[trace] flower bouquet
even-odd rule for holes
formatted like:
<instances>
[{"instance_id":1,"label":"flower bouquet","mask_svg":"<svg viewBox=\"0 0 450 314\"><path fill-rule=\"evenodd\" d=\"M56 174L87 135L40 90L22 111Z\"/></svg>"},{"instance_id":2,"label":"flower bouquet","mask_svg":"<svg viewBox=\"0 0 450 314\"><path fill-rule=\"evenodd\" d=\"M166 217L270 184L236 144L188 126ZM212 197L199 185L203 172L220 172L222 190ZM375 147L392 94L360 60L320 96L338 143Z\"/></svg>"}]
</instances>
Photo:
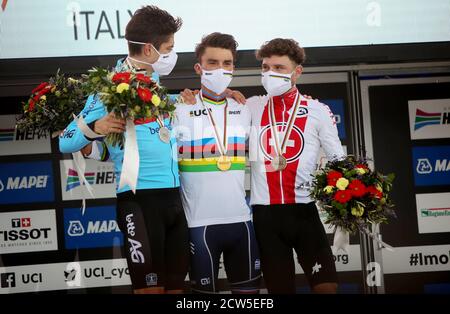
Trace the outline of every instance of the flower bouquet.
<instances>
[{"instance_id":1,"label":"flower bouquet","mask_svg":"<svg viewBox=\"0 0 450 314\"><path fill-rule=\"evenodd\" d=\"M58 135L72 120L72 114L80 112L84 108L86 98L81 87L81 81L71 78L67 78L58 71L55 76L50 78L48 82L44 82L32 90L31 95L27 101L23 103L23 112L17 123L17 128L21 130L31 129L49 131L53 137Z\"/></svg>"},{"instance_id":2,"label":"flower bouquet","mask_svg":"<svg viewBox=\"0 0 450 314\"><path fill-rule=\"evenodd\" d=\"M359 231L367 234L372 224L386 223L390 217L395 217L394 206L389 196L394 178L394 174L390 174L386 176L370 169L366 159L357 158L350 155L343 159L328 162L323 169L319 170L314 176L311 196L317 201L320 208L325 211L327 218L326 222L347 232L352 233Z\"/></svg>"},{"instance_id":3,"label":"flower bouquet","mask_svg":"<svg viewBox=\"0 0 450 314\"><path fill-rule=\"evenodd\" d=\"M167 90L149 77L141 73L136 73L132 71L120 72L116 72L101 68L92 68L84 78L83 89L88 94L97 94L108 112L114 112L117 118L137 120L173 116L175 109L175 102L170 99L168 95ZM124 134L113 133L106 136L105 141L113 146L118 145L123 145L124 139Z\"/></svg>"}]
</instances>

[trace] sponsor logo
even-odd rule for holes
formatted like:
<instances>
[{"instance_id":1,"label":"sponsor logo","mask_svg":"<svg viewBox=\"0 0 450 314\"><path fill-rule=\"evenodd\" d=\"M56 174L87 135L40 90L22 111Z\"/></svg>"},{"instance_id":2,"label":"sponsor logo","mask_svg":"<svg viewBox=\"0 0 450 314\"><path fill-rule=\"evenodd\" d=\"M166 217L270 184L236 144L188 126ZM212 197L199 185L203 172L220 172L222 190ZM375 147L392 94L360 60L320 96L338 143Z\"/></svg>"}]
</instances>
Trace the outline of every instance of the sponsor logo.
<instances>
[{"instance_id":1,"label":"sponsor logo","mask_svg":"<svg viewBox=\"0 0 450 314\"><path fill-rule=\"evenodd\" d=\"M201 278L200 282L202 286L209 285L211 282L210 277L206 277L208 278Z\"/></svg>"},{"instance_id":2,"label":"sponsor logo","mask_svg":"<svg viewBox=\"0 0 450 314\"><path fill-rule=\"evenodd\" d=\"M241 114L241 110L235 110L233 111L229 111L228 114L231 115L240 115Z\"/></svg>"},{"instance_id":3,"label":"sponsor logo","mask_svg":"<svg viewBox=\"0 0 450 314\"><path fill-rule=\"evenodd\" d=\"M132 238L134 238L136 234L135 230L134 215L129 213L126 217L127 229L127 234L128 238L127 239L129 243L129 249L131 256L132 262L135 263L141 264L145 263L145 258L141 250L142 246L141 242L140 242L136 240Z\"/></svg>"},{"instance_id":4,"label":"sponsor logo","mask_svg":"<svg viewBox=\"0 0 450 314\"><path fill-rule=\"evenodd\" d=\"M408 104L409 109L410 131L411 139L421 139L444 138L450 138L450 99L437 99L435 100L425 100L409 101Z\"/></svg>"},{"instance_id":5,"label":"sponsor logo","mask_svg":"<svg viewBox=\"0 0 450 314\"><path fill-rule=\"evenodd\" d=\"M98 207L87 207L83 216L79 208L64 208L64 215L65 239L67 249L86 248L102 247L121 246L123 245L123 236L116 222L116 211L114 206L102 206Z\"/></svg>"},{"instance_id":6,"label":"sponsor logo","mask_svg":"<svg viewBox=\"0 0 450 314\"><path fill-rule=\"evenodd\" d=\"M0 204L4 204L53 201L54 197L52 171L52 166L50 161L45 161L41 162L13 163L0 164Z\"/></svg>"},{"instance_id":7,"label":"sponsor logo","mask_svg":"<svg viewBox=\"0 0 450 314\"><path fill-rule=\"evenodd\" d=\"M86 170L84 174L87 181L93 188L93 194L95 198L113 198L116 196L115 191L115 173L113 164L108 162L106 163L93 160L86 160ZM61 183L61 187L63 200L74 200L84 198L93 198L93 196L88 192L84 182L81 178L79 173L76 171L72 160L65 160L60 161Z\"/></svg>"},{"instance_id":8,"label":"sponsor logo","mask_svg":"<svg viewBox=\"0 0 450 314\"><path fill-rule=\"evenodd\" d=\"M75 129L72 129L68 130L66 128L60 136L60 138L68 138L68 139L72 138L75 132Z\"/></svg>"},{"instance_id":9,"label":"sponsor logo","mask_svg":"<svg viewBox=\"0 0 450 314\"><path fill-rule=\"evenodd\" d=\"M450 184L450 146L426 146L422 147L413 147L414 178L416 186L437 185L445 185Z\"/></svg>"},{"instance_id":10,"label":"sponsor logo","mask_svg":"<svg viewBox=\"0 0 450 314\"><path fill-rule=\"evenodd\" d=\"M192 117L199 117L203 115L207 116L208 115L206 109L200 109L196 110L191 110L189 113L191 118Z\"/></svg>"},{"instance_id":11,"label":"sponsor logo","mask_svg":"<svg viewBox=\"0 0 450 314\"><path fill-rule=\"evenodd\" d=\"M416 194L417 217L419 233L429 233L450 232L450 192L445 193Z\"/></svg>"},{"instance_id":12,"label":"sponsor logo","mask_svg":"<svg viewBox=\"0 0 450 314\"><path fill-rule=\"evenodd\" d=\"M36 211L12 212L0 213L0 254L27 252L57 250L56 216L54 210L40 210Z\"/></svg>"}]
</instances>

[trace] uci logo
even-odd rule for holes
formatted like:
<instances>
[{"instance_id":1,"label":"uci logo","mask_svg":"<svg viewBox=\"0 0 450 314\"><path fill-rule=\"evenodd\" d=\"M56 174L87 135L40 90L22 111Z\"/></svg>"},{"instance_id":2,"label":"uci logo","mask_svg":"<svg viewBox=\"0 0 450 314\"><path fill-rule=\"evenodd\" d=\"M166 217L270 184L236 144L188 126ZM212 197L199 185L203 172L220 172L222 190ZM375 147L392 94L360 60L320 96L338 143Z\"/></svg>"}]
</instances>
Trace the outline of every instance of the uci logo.
<instances>
[{"instance_id":1,"label":"uci logo","mask_svg":"<svg viewBox=\"0 0 450 314\"><path fill-rule=\"evenodd\" d=\"M190 117L200 117L202 115L207 115L207 113L206 109L198 109L200 110L196 110L190 111Z\"/></svg>"}]
</instances>

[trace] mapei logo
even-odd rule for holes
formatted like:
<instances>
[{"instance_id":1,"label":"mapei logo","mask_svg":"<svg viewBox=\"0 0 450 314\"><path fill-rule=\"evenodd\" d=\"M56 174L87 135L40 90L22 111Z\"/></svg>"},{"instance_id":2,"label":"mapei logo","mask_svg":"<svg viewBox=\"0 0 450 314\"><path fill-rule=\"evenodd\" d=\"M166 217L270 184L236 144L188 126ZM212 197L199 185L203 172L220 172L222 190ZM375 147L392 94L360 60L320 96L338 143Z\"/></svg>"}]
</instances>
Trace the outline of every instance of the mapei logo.
<instances>
[{"instance_id":1,"label":"mapei logo","mask_svg":"<svg viewBox=\"0 0 450 314\"><path fill-rule=\"evenodd\" d=\"M436 185L446 185L450 184L450 146L424 146L422 147L413 147L414 177L416 186Z\"/></svg>"},{"instance_id":2,"label":"mapei logo","mask_svg":"<svg viewBox=\"0 0 450 314\"><path fill-rule=\"evenodd\" d=\"M49 175L41 175L43 176L38 176L8 177L6 182L6 186L0 179L0 192L3 192L3 190L16 190L25 189L42 188L46 188L47 186Z\"/></svg>"},{"instance_id":3,"label":"mapei logo","mask_svg":"<svg viewBox=\"0 0 450 314\"><path fill-rule=\"evenodd\" d=\"M415 121L414 126L414 130L417 130L424 127L431 125L449 125L450 123L450 112L446 111L440 112L427 112L420 109L416 109Z\"/></svg>"},{"instance_id":4,"label":"mapei logo","mask_svg":"<svg viewBox=\"0 0 450 314\"><path fill-rule=\"evenodd\" d=\"M87 172L84 174L86 179L89 184L93 185L106 184L110 184L114 183L114 172L110 171L99 171L97 172ZM76 170L69 168L68 173L66 185L66 192L71 190L81 185L82 184L78 173Z\"/></svg>"},{"instance_id":5,"label":"mapei logo","mask_svg":"<svg viewBox=\"0 0 450 314\"><path fill-rule=\"evenodd\" d=\"M118 226L116 219L116 212L114 206L101 206L97 207L87 207L84 216L79 208L64 208L64 217L65 239L67 249L86 248L102 247L123 246L123 236Z\"/></svg>"},{"instance_id":6,"label":"mapei logo","mask_svg":"<svg viewBox=\"0 0 450 314\"><path fill-rule=\"evenodd\" d=\"M35 140L44 139L48 138L48 132L40 130L33 130L21 131L18 129L10 128L6 128L8 129L0 129L0 142L26 141L30 141Z\"/></svg>"}]
</instances>

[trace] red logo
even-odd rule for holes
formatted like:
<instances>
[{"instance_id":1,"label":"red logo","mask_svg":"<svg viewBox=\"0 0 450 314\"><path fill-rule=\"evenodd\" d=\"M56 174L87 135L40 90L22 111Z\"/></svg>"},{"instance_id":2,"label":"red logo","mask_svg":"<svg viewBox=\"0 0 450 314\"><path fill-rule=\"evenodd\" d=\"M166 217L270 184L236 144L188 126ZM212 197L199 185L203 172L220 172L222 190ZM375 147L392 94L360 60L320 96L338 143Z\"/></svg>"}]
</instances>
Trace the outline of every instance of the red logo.
<instances>
[{"instance_id":1,"label":"red logo","mask_svg":"<svg viewBox=\"0 0 450 314\"><path fill-rule=\"evenodd\" d=\"M3 11L5 11L8 0L2 0L2 2L1 7Z\"/></svg>"},{"instance_id":2,"label":"red logo","mask_svg":"<svg viewBox=\"0 0 450 314\"><path fill-rule=\"evenodd\" d=\"M27 227L31 227L31 219L29 218L21 218L21 227L25 228Z\"/></svg>"},{"instance_id":3,"label":"red logo","mask_svg":"<svg viewBox=\"0 0 450 314\"><path fill-rule=\"evenodd\" d=\"M292 162L298 159L303 151L304 145L304 138L302 133L300 129L295 125L294 125L288 140L286 144L285 151L282 152L286 159L288 163ZM265 157L270 161L277 155L276 150L274 138L269 124L261 130L259 138L259 144L262 151ZM279 131L278 133L280 137L279 141L280 145L284 134L281 130L286 128L286 123L278 122L277 125Z\"/></svg>"}]
</instances>

